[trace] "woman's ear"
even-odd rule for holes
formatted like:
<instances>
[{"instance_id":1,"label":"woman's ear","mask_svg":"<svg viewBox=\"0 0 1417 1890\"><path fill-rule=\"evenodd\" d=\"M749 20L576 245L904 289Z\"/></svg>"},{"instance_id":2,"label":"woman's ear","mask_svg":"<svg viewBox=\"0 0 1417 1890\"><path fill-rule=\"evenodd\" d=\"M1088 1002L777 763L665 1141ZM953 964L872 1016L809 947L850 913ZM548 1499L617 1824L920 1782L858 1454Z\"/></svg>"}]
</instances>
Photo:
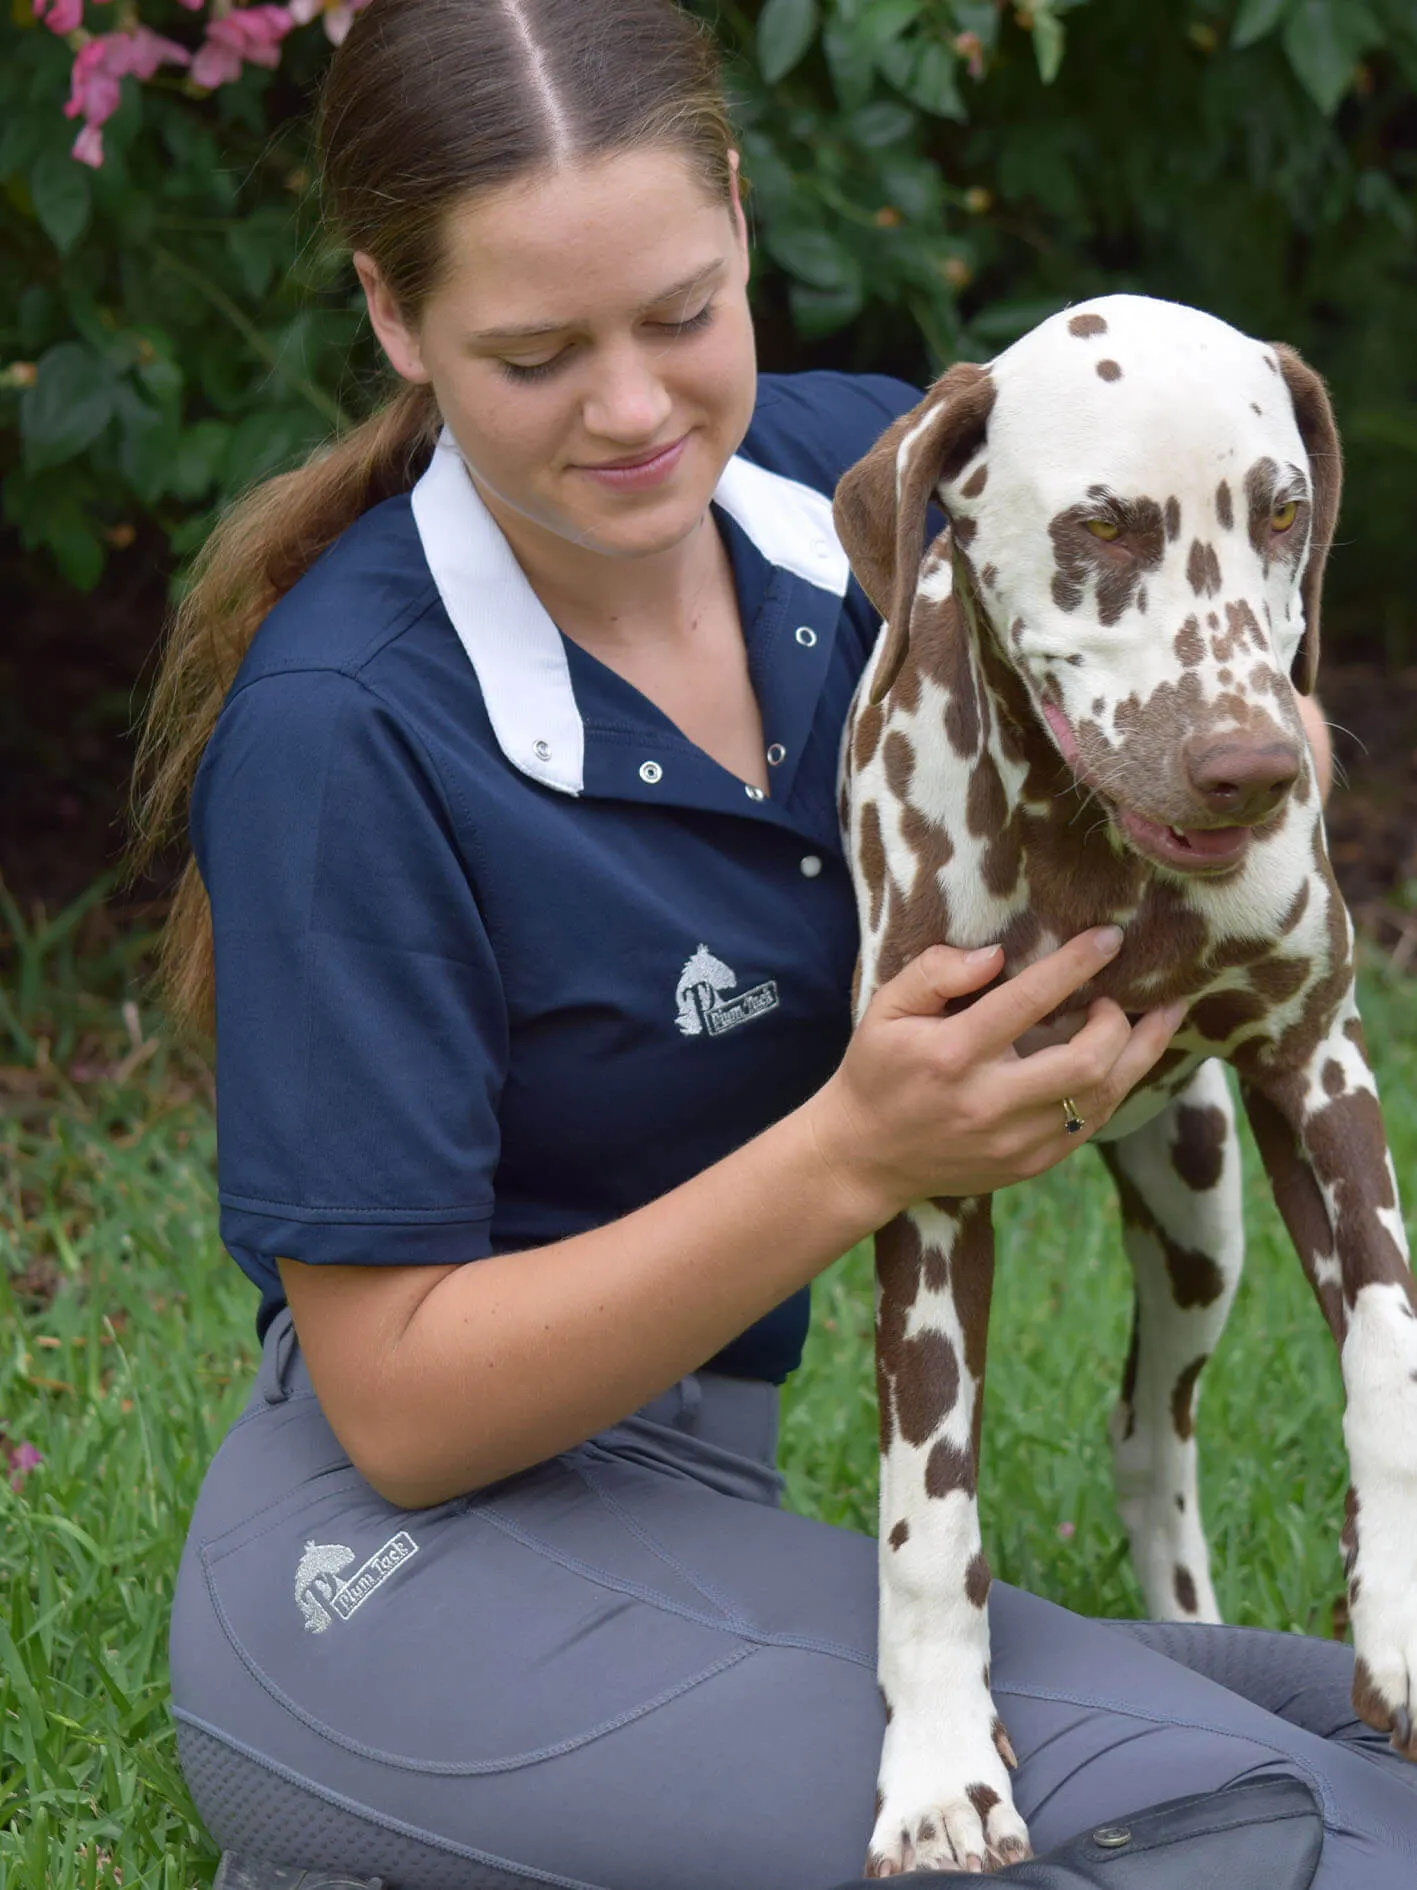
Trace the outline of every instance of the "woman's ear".
<instances>
[{"instance_id":1,"label":"woman's ear","mask_svg":"<svg viewBox=\"0 0 1417 1890\"><path fill-rule=\"evenodd\" d=\"M425 368L417 338L404 322L394 299L372 258L365 252L354 252L352 260L365 294L371 323L389 361L401 378L416 384L424 384L431 378Z\"/></svg>"}]
</instances>

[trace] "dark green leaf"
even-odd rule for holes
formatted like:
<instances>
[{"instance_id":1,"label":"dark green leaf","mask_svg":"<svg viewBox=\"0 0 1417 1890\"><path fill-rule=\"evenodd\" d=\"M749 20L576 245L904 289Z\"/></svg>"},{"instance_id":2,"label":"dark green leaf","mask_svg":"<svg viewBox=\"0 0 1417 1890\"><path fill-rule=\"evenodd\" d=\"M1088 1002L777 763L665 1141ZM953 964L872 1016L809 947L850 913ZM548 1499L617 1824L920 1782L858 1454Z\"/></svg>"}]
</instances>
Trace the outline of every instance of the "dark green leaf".
<instances>
[{"instance_id":1,"label":"dark green leaf","mask_svg":"<svg viewBox=\"0 0 1417 1890\"><path fill-rule=\"evenodd\" d=\"M967 116L956 84L956 57L949 48L935 40L916 39L896 41L883 50L880 60L881 69L895 86L912 102L931 115L961 121Z\"/></svg>"},{"instance_id":2,"label":"dark green leaf","mask_svg":"<svg viewBox=\"0 0 1417 1890\"><path fill-rule=\"evenodd\" d=\"M1290 0L1242 0L1231 31L1230 44L1235 49L1243 49L1265 37L1277 26Z\"/></svg>"},{"instance_id":3,"label":"dark green leaf","mask_svg":"<svg viewBox=\"0 0 1417 1890\"><path fill-rule=\"evenodd\" d=\"M102 431L113 414L113 384L105 365L90 349L77 342L60 342L40 358L36 384L22 396L19 421L25 445L25 470L32 472L72 460L93 442Z\"/></svg>"},{"instance_id":4,"label":"dark green leaf","mask_svg":"<svg viewBox=\"0 0 1417 1890\"><path fill-rule=\"evenodd\" d=\"M145 401L130 387L120 382L115 389L115 407L119 422L119 468L144 505L154 505L168 488L177 442L176 430L171 417Z\"/></svg>"},{"instance_id":5,"label":"dark green leaf","mask_svg":"<svg viewBox=\"0 0 1417 1890\"><path fill-rule=\"evenodd\" d=\"M90 173L86 167L65 153L50 151L38 157L30 172L30 187L36 215L43 229L61 253L68 253L88 222L91 208Z\"/></svg>"},{"instance_id":6,"label":"dark green leaf","mask_svg":"<svg viewBox=\"0 0 1417 1890\"><path fill-rule=\"evenodd\" d=\"M1348 88L1359 57L1375 42L1376 22L1358 0L1295 0L1282 29L1282 42L1290 64L1306 91L1325 115L1331 114Z\"/></svg>"},{"instance_id":7,"label":"dark green leaf","mask_svg":"<svg viewBox=\"0 0 1417 1890\"><path fill-rule=\"evenodd\" d=\"M924 0L870 0L857 29L864 48L870 56L877 56L886 45L901 35L924 12Z\"/></svg>"},{"instance_id":8,"label":"dark green leaf","mask_svg":"<svg viewBox=\"0 0 1417 1890\"><path fill-rule=\"evenodd\" d=\"M881 100L867 105L852 114L845 124L848 134L856 144L868 149L885 147L899 142L910 134L916 122L915 116L907 106L895 101Z\"/></svg>"},{"instance_id":9,"label":"dark green leaf","mask_svg":"<svg viewBox=\"0 0 1417 1890\"><path fill-rule=\"evenodd\" d=\"M768 83L775 83L787 74L804 56L816 35L820 18L818 0L768 0L758 19L757 38L759 68Z\"/></svg>"},{"instance_id":10,"label":"dark green leaf","mask_svg":"<svg viewBox=\"0 0 1417 1890\"><path fill-rule=\"evenodd\" d=\"M837 331L858 315L862 307L863 295L860 285L834 290L825 290L794 283L789 293L789 301L795 325L799 333L810 339Z\"/></svg>"},{"instance_id":11,"label":"dark green leaf","mask_svg":"<svg viewBox=\"0 0 1417 1890\"><path fill-rule=\"evenodd\" d=\"M789 274L817 290L841 292L853 288L859 295L860 267L855 257L836 236L825 230L787 227L766 232L766 244L770 254Z\"/></svg>"},{"instance_id":12,"label":"dark green leaf","mask_svg":"<svg viewBox=\"0 0 1417 1890\"><path fill-rule=\"evenodd\" d=\"M169 481L172 492L182 500L193 501L206 497L217 484L229 450L232 428L216 420L203 420L183 429L180 435L176 454Z\"/></svg>"},{"instance_id":13,"label":"dark green leaf","mask_svg":"<svg viewBox=\"0 0 1417 1890\"><path fill-rule=\"evenodd\" d=\"M875 82L874 60L859 21L848 24L836 20L828 22L823 32L822 43L836 98L843 110L850 112L865 106L872 96Z\"/></svg>"}]
</instances>

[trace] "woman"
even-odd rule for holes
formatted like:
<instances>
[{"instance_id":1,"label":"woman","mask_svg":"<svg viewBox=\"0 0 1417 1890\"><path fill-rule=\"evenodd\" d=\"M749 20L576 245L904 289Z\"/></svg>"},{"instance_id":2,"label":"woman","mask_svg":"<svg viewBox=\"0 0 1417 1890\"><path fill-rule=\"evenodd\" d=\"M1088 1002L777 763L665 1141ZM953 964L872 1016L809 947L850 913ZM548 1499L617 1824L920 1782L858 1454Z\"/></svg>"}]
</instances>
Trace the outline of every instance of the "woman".
<instances>
[{"instance_id":1,"label":"woman","mask_svg":"<svg viewBox=\"0 0 1417 1890\"><path fill-rule=\"evenodd\" d=\"M1062 1157L1061 1095L1100 1125L1164 1049L1176 1019L1097 1006L1072 1044L1020 1061L1009 1045L1118 948L1116 935L1086 934L956 1018L941 1009L994 977L998 954L931 949L882 991L847 1044L855 913L834 827L834 758L849 696L878 626L829 529L832 486L915 392L882 378L755 377L737 166L708 42L668 0L374 0L333 59L318 121L324 183L401 390L379 414L309 464L250 495L218 528L178 618L149 733L153 823L191 787L194 854L165 941L176 1009L199 1020L215 999L222 1239L262 1292L259 1382L206 1477L178 1582L170 1652L181 1755L199 1810L254 1883L284 1881L271 1865L340 1867L405 1885L826 1886L861 1868L882 1722L873 1679L874 1545L777 1509L776 1388L800 1355L809 1279L912 1198L995 1189ZM1417 1815L1406 1775L1349 1713L1344 1650L1242 1635L1224 1642L1239 1687L1279 1675L1282 1718L1123 1633L995 1585L995 1682L1020 1759L1016 1794L1041 1851L1098 1820L1268 1770L1305 1781L1325 1812L1321 1886L1406 1882ZM1299 1884L1282 1846L1267 1838L1252 1883ZM1200 1633L1181 1658L1216 1658Z\"/></svg>"}]
</instances>

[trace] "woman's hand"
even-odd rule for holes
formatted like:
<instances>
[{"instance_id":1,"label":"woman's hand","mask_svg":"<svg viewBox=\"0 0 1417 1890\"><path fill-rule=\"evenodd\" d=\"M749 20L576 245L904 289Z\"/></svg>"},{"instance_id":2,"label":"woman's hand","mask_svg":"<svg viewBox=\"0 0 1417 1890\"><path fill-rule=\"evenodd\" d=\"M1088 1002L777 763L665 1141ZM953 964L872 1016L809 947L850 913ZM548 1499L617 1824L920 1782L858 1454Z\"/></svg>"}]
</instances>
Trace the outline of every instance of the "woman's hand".
<instances>
[{"instance_id":1,"label":"woman's hand","mask_svg":"<svg viewBox=\"0 0 1417 1890\"><path fill-rule=\"evenodd\" d=\"M1086 1023L1070 1041L1020 1057L1014 1044L1116 955L1123 935L1114 926L1084 933L954 1015L940 1015L946 1002L978 990L997 975L1003 959L999 946L968 953L945 945L930 947L874 995L835 1074L807 1105L820 1154L835 1178L883 1223L908 1204L925 1197L986 1194L1046 1170L1103 1125L1162 1054L1185 1012L1184 1003L1148 1013L1133 1027L1115 1001L1097 998L1088 1008ZM1070 1136L1064 1128L1063 1097L1075 1100L1087 1130Z\"/></svg>"}]
</instances>

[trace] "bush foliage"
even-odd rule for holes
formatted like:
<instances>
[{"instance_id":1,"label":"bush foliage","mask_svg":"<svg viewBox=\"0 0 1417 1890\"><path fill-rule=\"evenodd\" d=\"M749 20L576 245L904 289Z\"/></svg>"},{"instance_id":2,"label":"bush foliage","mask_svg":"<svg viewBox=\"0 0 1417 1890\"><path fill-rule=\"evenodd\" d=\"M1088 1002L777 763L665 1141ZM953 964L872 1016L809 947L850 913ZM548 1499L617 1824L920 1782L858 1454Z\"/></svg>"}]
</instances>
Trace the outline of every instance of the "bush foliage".
<instances>
[{"instance_id":1,"label":"bush foliage","mask_svg":"<svg viewBox=\"0 0 1417 1890\"><path fill-rule=\"evenodd\" d=\"M1250 331L1295 343L1331 380L1350 461L1344 544L1330 568L1340 619L1394 656L1416 657L1417 536L1407 527L1407 488L1417 465L1417 379L1408 338L1417 324L1417 12L1408 0L1183 0L1171 7L1102 0L693 0L728 48L758 245L756 295L772 364L826 361L923 377L956 357L986 358L1053 308L1101 291L1126 288L1193 301ZM0 471L4 518L74 586L93 587L143 515L163 529L178 560L202 537L215 507L366 410L382 383L352 269L322 233L310 175L307 111L329 44L317 31L290 34L276 70L253 66L209 94L178 67L124 82L97 169L73 158L74 122L63 115L75 47L34 19L30 0L15 0L0 25L0 236L11 262L0 285ZM176 42L195 45L199 24L179 0L142 0L142 22ZM117 9L89 3L87 26L106 31Z\"/></svg>"}]
</instances>

